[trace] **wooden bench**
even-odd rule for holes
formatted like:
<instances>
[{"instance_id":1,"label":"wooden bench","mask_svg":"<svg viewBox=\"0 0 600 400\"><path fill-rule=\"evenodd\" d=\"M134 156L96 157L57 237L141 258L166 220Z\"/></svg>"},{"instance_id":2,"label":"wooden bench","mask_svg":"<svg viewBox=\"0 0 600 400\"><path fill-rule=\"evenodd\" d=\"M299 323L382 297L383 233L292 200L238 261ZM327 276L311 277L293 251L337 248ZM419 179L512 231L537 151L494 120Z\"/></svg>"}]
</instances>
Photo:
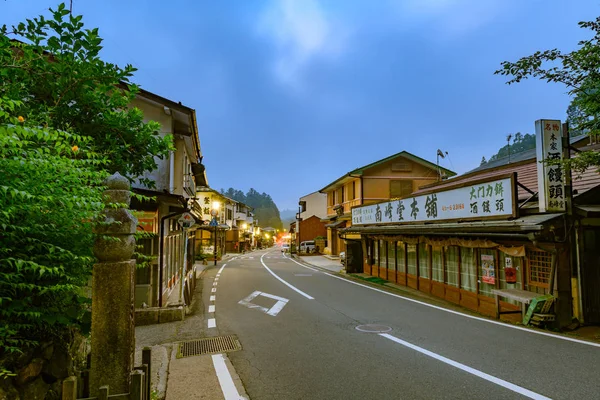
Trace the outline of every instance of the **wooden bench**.
<instances>
[{"instance_id":1,"label":"wooden bench","mask_svg":"<svg viewBox=\"0 0 600 400\"><path fill-rule=\"evenodd\" d=\"M500 314L522 313L523 317L526 313L527 307L531 301L535 298L541 295L538 293L531 292L518 289L492 289L492 293L493 293L495 297L496 311L496 318L500 319ZM521 303L521 310L507 311L501 311L500 306L500 297L501 297L517 301Z\"/></svg>"}]
</instances>

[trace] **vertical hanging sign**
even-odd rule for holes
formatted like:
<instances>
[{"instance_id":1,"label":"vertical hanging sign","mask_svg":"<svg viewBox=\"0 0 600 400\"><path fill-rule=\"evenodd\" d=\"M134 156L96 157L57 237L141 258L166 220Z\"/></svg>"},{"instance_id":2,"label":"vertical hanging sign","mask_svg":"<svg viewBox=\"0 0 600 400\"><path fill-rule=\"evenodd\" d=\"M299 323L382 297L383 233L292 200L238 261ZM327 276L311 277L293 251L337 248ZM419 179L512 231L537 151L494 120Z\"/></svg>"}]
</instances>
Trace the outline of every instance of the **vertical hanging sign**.
<instances>
[{"instance_id":1,"label":"vertical hanging sign","mask_svg":"<svg viewBox=\"0 0 600 400\"><path fill-rule=\"evenodd\" d=\"M547 161L552 160L560 161L563 157L562 148L562 126L560 120L539 120L535 122L536 130L536 148L537 164L538 186L539 208L540 212L564 212L566 208L566 201L563 169L561 165L548 165Z\"/></svg>"}]
</instances>

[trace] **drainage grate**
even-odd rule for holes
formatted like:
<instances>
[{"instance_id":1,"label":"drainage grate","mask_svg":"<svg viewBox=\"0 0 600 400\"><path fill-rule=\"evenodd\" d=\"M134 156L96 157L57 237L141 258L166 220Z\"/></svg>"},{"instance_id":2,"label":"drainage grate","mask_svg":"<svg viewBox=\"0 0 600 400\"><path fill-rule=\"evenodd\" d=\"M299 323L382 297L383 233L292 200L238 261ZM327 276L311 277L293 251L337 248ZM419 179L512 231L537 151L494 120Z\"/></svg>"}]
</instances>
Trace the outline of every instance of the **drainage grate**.
<instances>
[{"instance_id":1,"label":"drainage grate","mask_svg":"<svg viewBox=\"0 0 600 400\"><path fill-rule=\"evenodd\" d=\"M214 354L241 350L241 345L236 335L230 335L228 336L223 336L206 338L188 341L179 343L177 354L177 358L179 358L209 354Z\"/></svg>"}]
</instances>

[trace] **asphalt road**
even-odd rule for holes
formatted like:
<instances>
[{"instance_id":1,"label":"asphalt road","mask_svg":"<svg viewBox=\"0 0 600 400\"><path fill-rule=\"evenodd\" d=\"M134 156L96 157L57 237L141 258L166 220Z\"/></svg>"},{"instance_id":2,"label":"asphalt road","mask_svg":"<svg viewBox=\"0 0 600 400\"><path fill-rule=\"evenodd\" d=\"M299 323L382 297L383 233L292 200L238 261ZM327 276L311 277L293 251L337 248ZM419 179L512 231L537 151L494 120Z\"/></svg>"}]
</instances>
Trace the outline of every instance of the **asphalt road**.
<instances>
[{"instance_id":1,"label":"asphalt road","mask_svg":"<svg viewBox=\"0 0 600 400\"><path fill-rule=\"evenodd\" d=\"M237 334L244 350L230 353L229 357L252 399L511 399L515 398L600 399L600 347L495 322L462 314L369 288L320 270L310 269L284 257L278 249L251 253L228 261L211 292L218 269L210 268L205 279L204 304L215 304L215 335ZM386 333L364 333L355 327L375 323L392 329ZM211 295L215 296L214 303L208 300Z\"/></svg>"}]
</instances>

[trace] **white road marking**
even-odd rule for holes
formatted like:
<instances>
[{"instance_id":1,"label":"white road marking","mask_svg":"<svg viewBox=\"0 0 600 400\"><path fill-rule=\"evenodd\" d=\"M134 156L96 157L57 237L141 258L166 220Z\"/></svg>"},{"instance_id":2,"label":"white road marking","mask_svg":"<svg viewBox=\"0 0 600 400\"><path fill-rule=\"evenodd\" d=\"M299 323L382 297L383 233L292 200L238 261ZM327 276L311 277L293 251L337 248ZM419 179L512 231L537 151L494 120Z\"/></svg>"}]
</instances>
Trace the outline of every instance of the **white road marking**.
<instances>
[{"instance_id":1,"label":"white road marking","mask_svg":"<svg viewBox=\"0 0 600 400\"><path fill-rule=\"evenodd\" d=\"M290 288L308 299L314 299L313 297L298 289L281 278L268 268L264 261L263 262L264 253L260 260L265 269L281 282Z\"/></svg>"},{"instance_id":2,"label":"white road marking","mask_svg":"<svg viewBox=\"0 0 600 400\"><path fill-rule=\"evenodd\" d=\"M220 386L225 400L240 400L245 398L240 395L236 388L230 373L225 362L224 356L221 354L212 355L212 359L213 363Z\"/></svg>"},{"instance_id":3,"label":"white road marking","mask_svg":"<svg viewBox=\"0 0 600 400\"><path fill-rule=\"evenodd\" d=\"M211 290L212 293L216 292L216 290L217 290L214 286Z\"/></svg>"},{"instance_id":4,"label":"white road marking","mask_svg":"<svg viewBox=\"0 0 600 400\"><path fill-rule=\"evenodd\" d=\"M210 313L214 313L215 311L215 305L209 305L208 312Z\"/></svg>"},{"instance_id":5,"label":"white road marking","mask_svg":"<svg viewBox=\"0 0 600 400\"><path fill-rule=\"evenodd\" d=\"M294 274L294 276L302 277L306 277L313 276L312 274Z\"/></svg>"},{"instance_id":6,"label":"white road marking","mask_svg":"<svg viewBox=\"0 0 600 400\"><path fill-rule=\"evenodd\" d=\"M289 300L285 298L258 291L255 291L245 298L239 301L238 303L252 309L257 309L267 314L272 316L276 316L283 308ZM259 296L263 296L277 301L276 304L269 309L266 308L253 303L250 301Z\"/></svg>"},{"instance_id":7,"label":"white road marking","mask_svg":"<svg viewBox=\"0 0 600 400\"><path fill-rule=\"evenodd\" d=\"M600 347L600 343L596 343L558 335L509 324L498 321L470 315L430 304L424 302L388 292L356 282L328 273L324 273L325 275L359 286L391 296L432 308L449 313L480 321L508 328L545 336L595 347Z\"/></svg>"},{"instance_id":8,"label":"white road marking","mask_svg":"<svg viewBox=\"0 0 600 400\"><path fill-rule=\"evenodd\" d=\"M284 255L284 259L285 258L296 263L297 264L303 267L311 270L317 272L321 272L315 268L309 267L298 262L292 258Z\"/></svg>"},{"instance_id":9,"label":"white road marking","mask_svg":"<svg viewBox=\"0 0 600 400\"><path fill-rule=\"evenodd\" d=\"M211 295L210 297L210 301L214 302L216 300L216 296L215 295Z\"/></svg>"},{"instance_id":10,"label":"white road marking","mask_svg":"<svg viewBox=\"0 0 600 400\"><path fill-rule=\"evenodd\" d=\"M218 282L214 282L213 285L215 288L218 284Z\"/></svg>"},{"instance_id":11,"label":"white road marking","mask_svg":"<svg viewBox=\"0 0 600 400\"><path fill-rule=\"evenodd\" d=\"M220 275L223 270L227 264L223 264L223 266L219 269L217 274Z\"/></svg>"},{"instance_id":12,"label":"white road marking","mask_svg":"<svg viewBox=\"0 0 600 400\"><path fill-rule=\"evenodd\" d=\"M214 281L218 281L219 279L218 275L214 280Z\"/></svg>"},{"instance_id":13,"label":"white road marking","mask_svg":"<svg viewBox=\"0 0 600 400\"><path fill-rule=\"evenodd\" d=\"M481 378L532 399L537 399L541 400L549 398L501 379L447 358L405 341L386 333L380 333L379 335L397 343L412 349L425 355Z\"/></svg>"},{"instance_id":14,"label":"white road marking","mask_svg":"<svg viewBox=\"0 0 600 400\"><path fill-rule=\"evenodd\" d=\"M208 328L215 328L216 326L216 320L215 318L211 318L209 319L208 320Z\"/></svg>"}]
</instances>

